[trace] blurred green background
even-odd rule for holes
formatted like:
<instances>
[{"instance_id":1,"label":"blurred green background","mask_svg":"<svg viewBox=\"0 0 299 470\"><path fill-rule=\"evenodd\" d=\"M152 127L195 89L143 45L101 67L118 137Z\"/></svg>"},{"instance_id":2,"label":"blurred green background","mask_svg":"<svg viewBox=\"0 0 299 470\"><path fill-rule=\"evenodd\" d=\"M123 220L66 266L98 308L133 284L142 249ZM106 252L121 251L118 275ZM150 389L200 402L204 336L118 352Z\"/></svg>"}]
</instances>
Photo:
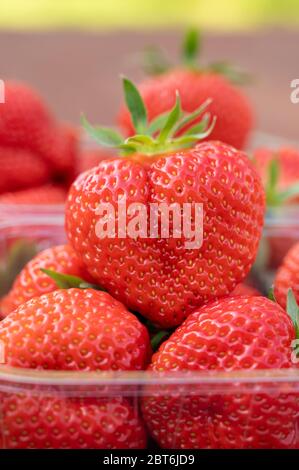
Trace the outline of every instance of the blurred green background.
<instances>
[{"instance_id":1,"label":"blurred green background","mask_svg":"<svg viewBox=\"0 0 299 470\"><path fill-rule=\"evenodd\" d=\"M208 29L231 30L249 29L263 25L297 25L299 21L299 0L8 0L2 0L0 7L0 27L5 29L26 28L82 28L109 29L113 28L134 29L170 27L192 23Z\"/></svg>"}]
</instances>

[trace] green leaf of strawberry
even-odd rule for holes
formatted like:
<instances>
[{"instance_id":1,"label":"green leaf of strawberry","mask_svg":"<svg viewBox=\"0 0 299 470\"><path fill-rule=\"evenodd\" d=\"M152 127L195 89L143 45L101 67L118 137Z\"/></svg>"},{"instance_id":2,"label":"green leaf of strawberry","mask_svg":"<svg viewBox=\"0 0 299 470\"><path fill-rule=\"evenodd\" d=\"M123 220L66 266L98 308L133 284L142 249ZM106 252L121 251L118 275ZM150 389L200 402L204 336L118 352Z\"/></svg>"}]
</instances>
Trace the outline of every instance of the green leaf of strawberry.
<instances>
[{"instance_id":1,"label":"green leaf of strawberry","mask_svg":"<svg viewBox=\"0 0 299 470\"><path fill-rule=\"evenodd\" d=\"M247 73L233 66L228 61L219 61L206 65L200 65L198 58L200 54L202 41L200 31L197 29L189 29L186 32L182 42L179 67L204 73L209 73L218 74L224 76L232 83L242 85L252 82L251 76ZM172 65L160 48L156 46L146 47L143 57L143 67L147 75L162 75L176 66Z\"/></svg>"},{"instance_id":2,"label":"green leaf of strawberry","mask_svg":"<svg viewBox=\"0 0 299 470\"><path fill-rule=\"evenodd\" d=\"M41 271L46 274L52 279L56 282L57 286L62 289L77 288L85 289L89 288L102 291L106 291L99 286L95 284L89 283L79 277L72 275L57 272L49 269L41 268Z\"/></svg>"},{"instance_id":3,"label":"green leaf of strawberry","mask_svg":"<svg viewBox=\"0 0 299 470\"><path fill-rule=\"evenodd\" d=\"M190 67L196 66L196 62L200 49L200 36L199 31L194 29L189 29L191 30L188 30L183 41L182 48L182 57L183 63L189 67L192 66Z\"/></svg>"},{"instance_id":4,"label":"green leaf of strawberry","mask_svg":"<svg viewBox=\"0 0 299 470\"><path fill-rule=\"evenodd\" d=\"M138 133L142 133L145 131L147 124L147 113L142 99L140 95L138 90L132 82L126 78L123 78L123 86L126 104L131 114L132 120L135 128Z\"/></svg>"},{"instance_id":5,"label":"green leaf of strawberry","mask_svg":"<svg viewBox=\"0 0 299 470\"><path fill-rule=\"evenodd\" d=\"M159 135L158 139L160 143L164 143L167 140L168 136L172 135L171 132L179 119L181 115L181 111L180 98L178 92L177 92L176 96L176 100L175 104L173 108L170 112L167 117L167 119Z\"/></svg>"},{"instance_id":6,"label":"green leaf of strawberry","mask_svg":"<svg viewBox=\"0 0 299 470\"><path fill-rule=\"evenodd\" d=\"M299 308L296 299L292 290L293 289L289 289L287 295L287 305L286 309L288 314L292 320L293 324L295 328L296 336L297 340L299 337Z\"/></svg>"},{"instance_id":7,"label":"green leaf of strawberry","mask_svg":"<svg viewBox=\"0 0 299 470\"><path fill-rule=\"evenodd\" d=\"M84 114L81 119L81 124L91 136L93 138L101 143L101 145L109 147L120 145L123 140L122 136L112 129L103 127L95 127L90 124Z\"/></svg>"},{"instance_id":8,"label":"green leaf of strawberry","mask_svg":"<svg viewBox=\"0 0 299 470\"><path fill-rule=\"evenodd\" d=\"M274 158L270 162L268 168L268 179L266 185L266 198L268 206L277 206L281 205L293 197L299 195L299 183L295 183L291 185L286 189L282 191L279 190L278 187L281 171L281 166L278 159L274 155Z\"/></svg>"},{"instance_id":9,"label":"green leaf of strawberry","mask_svg":"<svg viewBox=\"0 0 299 470\"><path fill-rule=\"evenodd\" d=\"M212 100L208 100L200 105L196 110L187 116L182 113L179 93L176 94L176 101L174 107L167 113L161 115L148 126L147 121L145 107L142 98L134 84L126 78L123 80L125 97L132 121L135 127L137 134L124 139L114 130L103 127L93 127L84 116L82 119L82 124L87 132L102 145L117 148L125 155L136 153L148 156L155 155L191 147L200 140L206 138L211 132L215 126L216 118L211 118L210 113L205 113L202 120L190 128L184 131L184 127L191 122L197 119L206 109L210 104Z\"/></svg>"}]
</instances>

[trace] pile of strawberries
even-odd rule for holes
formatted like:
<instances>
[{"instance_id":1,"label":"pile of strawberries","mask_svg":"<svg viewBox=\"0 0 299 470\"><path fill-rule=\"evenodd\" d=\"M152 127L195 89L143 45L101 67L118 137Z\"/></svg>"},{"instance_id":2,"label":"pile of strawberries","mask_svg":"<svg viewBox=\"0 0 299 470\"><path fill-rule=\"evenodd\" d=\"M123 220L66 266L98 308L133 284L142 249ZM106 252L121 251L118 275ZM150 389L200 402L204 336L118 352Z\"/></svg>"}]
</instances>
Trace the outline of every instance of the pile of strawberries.
<instances>
[{"instance_id":1,"label":"pile of strawberries","mask_svg":"<svg viewBox=\"0 0 299 470\"><path fill-rule=\"evenodd\" d=\"M194 65L195 43L192 34L185 45L185 65L142 83L138 89L125 77L123 83L126 104L119 113L119 121L126 134L125 138L116 130L93 126L83 117L84 128L101 144L115 149L112 157L81 173L71 185L67 196L65 212L67 244L50 248L35 256L17 276L10 291L1 301L0 343L4 346L6 367L54 371L105 372L137 371L149 378L136 393L112 393L108 385L95 391L93 395L64 395L53 390L3 391L0 396L0 446L8 448L146 448L150 439L163 448L299 448L299 395L290 387L278 386L273 392L265 388L253 393L240 387L221 393L206 388L199 375L254 371L262 375L274 370L298 368L291 345L299 336L299 244L293 247L278 270L271 299L243 283L255 260L262 233L267 197L279 204L296 195L296 187L277 187L277 160L269 159L270 181L264 167L268 150L259 148L253 161L243 150L253 122L251 108L244 95L221 74L218 67L197 69ZM56 179L72 166L71 135L60 131L36 98L34 115L24 108L26 90L20 87L24 94L20 107L24 123L19 127L20 111L7 101L7 110L0 117L0 141L13 160L36 161L34 176L36 185L45 184L48 170ZM98 236L98 204L112 204L119 224L118 203L125 198L128 204L143 205L149 211L150 204L203 204L203 242L201 247L187 247L185 237L174 237L173 219L169 221L169 236L150 237L147 230L145 236L131 212L126 227L135 223L136 236ZM182 376L179 386L162 379ZM281 150L281 161L286 161L290 151ZM200 380L192 386L184 384L196 376ZM23 181L15 179L15 185L25 184L25 173Z\"/></svg>"},{"instance_id":2,"label":"pile of strawberries","mask_svg":"<svg viewBox=\"0 0 299 470\"><path fill-rule=\"evenodd\" d=\"M0 109L0 162L1 168L0 191L0 204L64 204L69 185L78 173L98 163L103 157L103 151L83 151L79 145L80 134L74 126L58 122L37 92L23 83L7 80L5 84L5 100Z\"/></svg>"}]
</instances>

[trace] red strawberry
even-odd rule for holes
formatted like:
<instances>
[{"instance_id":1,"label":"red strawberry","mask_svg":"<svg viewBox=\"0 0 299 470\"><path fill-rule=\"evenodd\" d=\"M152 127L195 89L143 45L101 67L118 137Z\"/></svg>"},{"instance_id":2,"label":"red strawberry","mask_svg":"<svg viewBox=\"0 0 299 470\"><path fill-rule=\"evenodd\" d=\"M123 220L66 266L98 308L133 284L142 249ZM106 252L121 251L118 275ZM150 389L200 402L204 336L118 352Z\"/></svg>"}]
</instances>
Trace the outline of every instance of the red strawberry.
<instances>
[{"instance_id":1,"label":"red strawberry","mask_svg":"<svg viewBox=\"0 0 299 470\"><path fill-rule=\"evenodd\" d=\"M17 147L32 151L38 155L40 152L40 133L52 128L54 124L54 120L48 109L39 95L35 91L25 84L11 81L5 81L5 103L1 104L0 125L0 141L1 145Z\"/></svg>"},{"instance_id":2,"label":"red strawberry","mask_svg":"<svg viewBox=\"0 0 299 470\"><path fill-rule=\"evenodd\" d=\"M42 148L42 152L46 159L48 161L56 175L62 177L68 181L74 174L79 144L78 137L75 129L71 126L67 124L59 125L58 124L50 130L47 130L45 136L41 135L40 144Z\"/></svg>"},{"instance_id":3,"label":"red strawberry","mask_svg":"<svg viewBox=\"0 0 299 470\"><path fill-rule=\"evenodd\" d=\"M131 309L139 312L157 324L167 327L179 325L194 308L212 299L229 294L237 284L245 278L254 260L262 229L264 208L264 194L260 179L246 155L225 144L218 142L206 142L189 149L175 150L181 146L192 145L198 141L199 135L190 134L174 139L168 125L179 126L175 119L179 112L179 98L170 114L160 137L152 138L147 135L129 139L124 143L110 131L105 141L113 135L121 148L131 152L126 158L103 161L95 168L79 176L70 189L66 210L66 228L69 241L84 263L92 277L102 286ZM194 208L195 203L203 203L203 246L194 248L186 247L186 237L174 238L171 226L169 237L149 238L147 232L142 236L120 238L116 237L98 238L97 233L97 222L101 218L94 213L100 203L109 203L117 209L119 196L125 196L127 207L132 203L142 203L148 212L151 203L166 203L167 207L176 202L181 209L186 202ZM142 101L132 83L125 79L124 84L127 95L132 93L132 101L137 100L137 109L142 109ZM89 132L100 139L106 129L93 128L87 124ZM143 127L146 118L141 111L141 119L136 123Z\"/></svg>"},{"instance_id":4,"label":"red strawberry","mask_svg":"<svg viewBox=\"0 0 299 470\"><path fill-rule=\"evenodd\" d=\"M208 110L212 115L217 117L216 124L208 139L222 141L239 149L243 149L253 125L253 114L251 106L247 98L230 80L237 78L237 74L225 64L218 63L203 67L197 65L198 40L196 31L189 31L185 39L183 50L183 64L165 71L165 67L160 75L150 78L140 83L139 89L146 106L149 122L159 115L169 110L174 106L176 93L179 92L182 103L182 110L191 113L208 99L212 100ZM128 111L123 105L118 116L118 123L127 135L133 135L135 130ZM195 123L193 119L187 127Z\"/></svg>"},{"instance_id":5,"label":"red strawberry","mask_svg":"<svg viewBox=\"0 0 299 470\"><path fill-rule=\"evenodd\" d=\"M4 346L6 365L16 367L57 370L80 370L85 371L106 370L140 370L145 368L149 359L150 351L149 335L144 325L120 303L111 297L108 293L91 289L78 289L73 288L57 290L32 299L21 305L7 316L0 324L0 340Z\"/></svg>"},{"instance_id":6,"label":"red strawberry","mask_svg":"<svg viewBox=\"0 0 299 470\"><path fill-rule=\"evenodd\" d=\"M299 303L299 242L297 242L287 253L283 261L276 274L274 282L274 291L275 297L278 303L284 308L286 307L286 302L288 290L292 288L296 299Z\"/></svg>"},{"instance_id":7,"label":"red strawberry","mask_svg":"<svg viewBox=\"0 0 299 470\"><path fill-rule=\"evenodd\" d=\"M246 277L255 257L263 223L264 197L260 181L246 156L232 148L218 142L202 143L193 149L165 155L145 165L129 160L119 159L103 162L97 167L79 177L70 190L66 210L66 226L69 242L84 262L93 278L113 295L134 310L138 311L156 323L168 327L180 324L191 310L207 301L227 294ZM127 206L134 202L142 203L148 207L148 202L184 203L190 201L204 203L204 241L201 249L186 249L183 240L165 239L98 238L96 232L96 220L93 209L100 203L108 201L117 207L118 195L126 195Z\"/></svg>"},{"instance_id":8,"label":"red strawberry","mask_svg":"<svg viewBox=\"0 0 299 470\"><path fill-rule=\"evenodd\" d=\"M252 388L242 389L237 378L226 389L224 384L217 388L217 383L187 386L189 377L185 377L181 385L147 386L143 391L142 409L144 418L151 434L162 448L278 448L299 447L298 425L299 415L299 404L298 395L278 388L270 390L267 383L259 385L258 390ZM281 369L293 367L291 343L295 338L295 329L290 318L278 305L264 297L235 297L217 301L201 308L190 315L154 355L149 369L154 372L191 372L193 377L196 372Z\"/></svg>"},{"instance_id":9,"label":"red strawberry","mask_svg":"<svg viewBox=\"0 0 299 470\"><path fill-rule=\"evenodd\" d=\"M66 196L66 191L62 187L50 184L28 189L18 191L5 193L0 196L0 204L35 205L45 205L64 204Z\"/></svg>"},{"instance_id":10,"label":"red strawberry","mask_svg":"<svg viewBox=\"0 0 299 470\"><path fill-rule=\"evenodd\" d=\"M230 294L230 296L237 296L241 295L252 296L258 296L262 294L259 291L253 287L249 285L244 283L239 283Z\"/></svg>"},{"instance_id":11,"label":"red strawberry","mask_svg":"<svg viewBox=\"0 0 299 470\"><path fill-rule=\"evenodd\" d=\"M35 154L40 156L40 158L50 165L53 172L60 173L69 169L74 163L73 147L74 143L70 133L65 131L55 120L45 104L39 95L35 91L25 84L11 81L5 81L5 103L1 104L0 125L0 146L16 147L30 151Z\"/></svg>"},{"instance_id":12,"label":"red strawberry","mask_svg":"<svg viewBox=\"0 0 299 470\"><path fill-rule=\"evenodd\" d=\"M209 106L208 110L212 115L217 117L216 125L208 139L219 140L240 149L244 147L253 124L252 112L246 98L235 86L231 85L227 79L217 74L178 69L170 71L164 75L148 79L140 84L138 88L145 103L150 122L159 115L171 109L175 102L176 91L178 90L181 97L183 110L191 113L207 99L213 100ZM131 135L135 134L128 110L124 106L120 111L118 118L118 123L127 135Z\"/></svg>"},{"instance_id":13,"label":"red strawberry","mask_svg":"<svg viewBox=\"0 0 299 470\"><path fill-rule=\"evenodd\" d=\"M73 249L67 245L61 245L49 248L36 255L32 260L28 262L16 278L12 287L8 294L1 300L0 307L3 316L7 315L20 305L34 297L57 290L57 286L54 280L40 270L41 268L53 270L62 273L81 277L87 281L90 281L85 269L79 261Z\"/></svg>"},{"instance_id":14,"label":"red strawberry","mask_svg":"<svg viewBox=\"0 0 299 470\"><path fill-rule=\"evenodd\" d=\"M25 188L41 185L45 183L49 180L50 176L48 165L38 156L29 151L16 148L6 147L0 147L0 166L1 170L0 193L19 190Z\"/></svg>"},{"instance_id":15,"label":"red strawberry","mask_svg":"<svg viewBox=\"0 0 299 470\"><path fill-rule=\"evenodd\" d=\"M14 394L2 393L1 402L1 421L0 438L1 448L12 449L25 449L29 448L42 449L50 448L59 449L87 449L91 448L104 449L123 449L146 448L146 436L143 425L138 416L138 411L127 399L118 397L104 398L62 398L53 394L46 394L38 390L36 394L25 392L21 394Z\"/></svg>"}]
</instances>

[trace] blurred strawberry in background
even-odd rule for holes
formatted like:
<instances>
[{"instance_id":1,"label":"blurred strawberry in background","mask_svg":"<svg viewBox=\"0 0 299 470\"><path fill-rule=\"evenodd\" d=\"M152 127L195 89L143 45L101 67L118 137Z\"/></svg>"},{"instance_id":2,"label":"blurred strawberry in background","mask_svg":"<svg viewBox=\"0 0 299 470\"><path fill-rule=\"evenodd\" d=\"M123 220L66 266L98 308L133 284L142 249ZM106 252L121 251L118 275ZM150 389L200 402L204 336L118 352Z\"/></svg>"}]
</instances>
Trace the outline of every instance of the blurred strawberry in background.
<instances>
[{"instance_id":1,"label":"blurred strawberry in background","mask_svg":"<svg viewBox=\"0 0 299 470\"><path fill-rule=\"evenodd\" d=\"M97 165L101 160L110 158L109 150L93 149L80 149L82 137L79 129L70 124L57 121L41 97L29 86L23 83L11 81L6 81L6 96L5 103L1 105L0 124L0 165L1 169L0 188L0 204L59 204L64 203L68 187L78 174Z\"/></svg>"},{"instance_id":2,"label":"blurred strawberry in background","mask_svg":"<svg viewBox=\"0 0 299 470\"><path fill-rule=\"evenodd\" d=\"M264 147L260 147L254 151L253 158L257 169L263 181L267 191L268 206L299 203L299 150L292 147L281 147L276 150L274 150Z\"/></svg>"},{"instance_id":3,"label":"blurred strawberry in background","mask_svg":"<svg viewBox=\"0 0 299 470\"><path fill-rule=\"evenodd\" d=\"M159 115L170 110L174 106L177 92L179 92L183 111L190 113L194 112L199 106L208 100L211 100L207 110L210 116L216 117L216 125L206 140L219 140L240 149L245 147L254 122L253 111L250 102L237 85L249 78L243 73L238 71L225 62L219 62L208 65L198 64L198 57L200 42L200 38L197 31L191 30L187 32L183 43L181 64L169 67L168 63L160 55L159 50L150 56L147 70L154 76L141 82L138 87L146 106L149 122L153 121ZM129 136L134 134L134 128L127 108L123 105L117 117L119 126L123 129L124 133ZM198 117L194 117L182 131L198 122Z\"/></svg>"},{"instance_id":4,"label":"blurred strawberry in background","mask_svg":"<svg viewBox=\"0 0 299 470\"><path fill-rule=\"evenodd\" d=\"M2 173L0 184L1 203L39 203L56 204L64 201L65 192L49 184L58 182L64 185L71 182L75 174L75 168L79 145L79 137L77 132L72 126L58 122L52 114L47 105L35 90L23 83L6 80L5 85L5 103L1 104L0 125L0 162ZM32 189L38 187L34 193Z\"/></svg>"},{"instance_id":5,"label":"blurred strawberry in background","mask_svg":"<svg viewBox=\"0 0 299 470\"><path fill-rule=\"evenodd\" d=\"M298 239L299 235L297 219L298 221L299 211L295 208L299 201L299 150L293 147L281 147L275 150L265 147L261 147L256 149L253 154L253 160L264 184L266 195L268 211L268 217L272 224L272 232L267 236L268 248L268 265L270 269L276 269L281 263L287 252ZM288 214L291 214L291 223Z\"/></svg>"}]
</instances>

